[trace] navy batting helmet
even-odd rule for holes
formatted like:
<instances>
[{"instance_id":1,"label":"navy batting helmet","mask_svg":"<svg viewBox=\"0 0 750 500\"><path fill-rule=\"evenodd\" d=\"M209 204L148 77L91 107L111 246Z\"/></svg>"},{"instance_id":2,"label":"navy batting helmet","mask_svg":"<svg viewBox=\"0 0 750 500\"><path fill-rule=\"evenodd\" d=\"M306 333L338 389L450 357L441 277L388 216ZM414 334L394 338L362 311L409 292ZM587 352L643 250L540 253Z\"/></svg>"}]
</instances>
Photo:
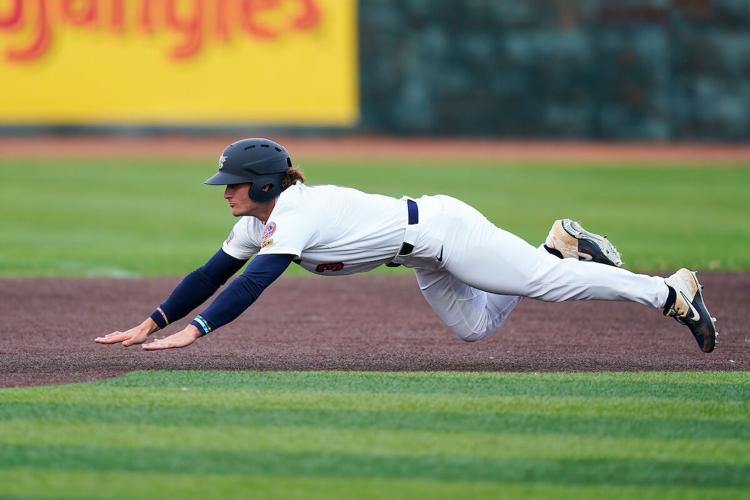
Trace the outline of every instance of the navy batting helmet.
<instances>
[{"instance_id":1,"label":"navy batting helmet","mask_svg":"<svg viewBox=\"0 0 750 500\"><path fill-rule=\"evenodd\" d=\"M260 202L266 202L278 196L282 188L282 180L286 172L292 165L291 159L286 149L275 142L264 138L249 138L232 143L223 151L219 161L219 171L204 182L210 185L222 185L246 183L253 183L249 194L251 199Z\"/></svg>"}]
</instances>

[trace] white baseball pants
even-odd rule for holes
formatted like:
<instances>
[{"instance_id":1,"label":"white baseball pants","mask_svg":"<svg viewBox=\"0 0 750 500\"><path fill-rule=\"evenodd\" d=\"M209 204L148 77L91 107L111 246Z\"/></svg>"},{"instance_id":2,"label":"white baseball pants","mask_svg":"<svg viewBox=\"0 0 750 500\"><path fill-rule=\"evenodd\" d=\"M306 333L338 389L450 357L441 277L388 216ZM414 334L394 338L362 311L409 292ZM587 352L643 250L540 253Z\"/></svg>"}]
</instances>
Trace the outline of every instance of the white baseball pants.
<instances>
[{"instance_id":1,"label":"white baseball pants","mask_svg":"<svg viewBox=\"0 0 750 500\"><path fill-rule=\"evenodd\" d=\"M660 309L667 300L668 289L662 278L638 274L622 269L597 263L557 258L542 248L535 248L520 238L494 225L475 209L457 199L446 196L426 196L416 200L419 208L419 224L407 226L405 241L415 246L412 253L393 260L415 270L417 280L424 297L441 319L464 341L479 340L496 330L525 296L551 302L574 300L615 300L632 301Z\"/></svg>"}]
</instances>

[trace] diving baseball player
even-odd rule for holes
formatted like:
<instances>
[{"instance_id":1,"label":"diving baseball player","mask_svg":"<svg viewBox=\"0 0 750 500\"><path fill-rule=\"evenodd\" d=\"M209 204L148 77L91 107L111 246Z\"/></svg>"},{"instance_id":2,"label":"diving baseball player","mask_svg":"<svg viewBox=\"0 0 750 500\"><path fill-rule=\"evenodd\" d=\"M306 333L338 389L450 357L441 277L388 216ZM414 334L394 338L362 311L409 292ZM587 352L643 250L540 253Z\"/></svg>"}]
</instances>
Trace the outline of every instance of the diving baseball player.
<instances>
[{"instance_id":1,"label":"diving baseball player","mask_svg":"<svg viewBox=\"0 0 750 500\"><path fill-rule=\"evenodd\" d=\"M683 268L667 278L635 274L622 268L619 252L606 238L587 231L569 219L555 221L544 244L537 248L491 223L477 210L457 199L441 195L399 199L332 185L308 186L284 147L268 139L255 138L236 141L224 150L219 161L219 170L205 184L225 186L224 197L238 220L221 249L202 266L186 276L163 303L139 325L124 332L114 332L95 340L100 343L143 344L150 334L183 317L205 301L252 258L246 268L186 328L170 336L142 345L147 350L184 347L237 318L293 262L318 275L335 276L364 272L381 265L412 267L423 295L438 316L461 340L478 341L499 328L524 296L552 302L572 300L623 300L658 308L689 328L702 351L713 351L716 338L715 321L709 314L695 273Z\"/></svg>"}]
</instances>

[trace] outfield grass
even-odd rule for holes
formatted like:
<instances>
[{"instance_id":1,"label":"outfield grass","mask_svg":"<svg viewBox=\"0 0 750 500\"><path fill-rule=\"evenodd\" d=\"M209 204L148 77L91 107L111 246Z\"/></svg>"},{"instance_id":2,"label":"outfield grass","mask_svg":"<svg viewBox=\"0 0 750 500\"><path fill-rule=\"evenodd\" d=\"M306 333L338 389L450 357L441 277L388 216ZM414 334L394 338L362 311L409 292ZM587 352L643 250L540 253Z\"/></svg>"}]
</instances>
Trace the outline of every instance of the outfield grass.
<instances>
[{"instance_id":1,"label":"outfield grass","mask_svg":"<svg viewBox=\"0 0 750 500\"><path fill-rule=\"evenodd\" d=\"M295 497L434 498L527 496L565 498L742 498L750 485L750 379L748 372L686 373L524 373L166 372L135 372L121 378L89 384L0 390L0 496L150 496L252 496L260 498Z\"/></svg>"},{"instance_id":2,"label":"outfield grass","mask_svg":"<svg viewBox=\"0 0 750 500\"><path fill-rule=\"evenodd\" d=\"M582 220L588 228L608 234L623 252L625 263L630 269L667 271L683 265L703 269L750 269L750 169L733 166L693 166L685 168L653 165L588 166L459 164L446 161L434 164L376 163L349 164L340 162L313 162L303 165L310 183L333 183L391 195L450 194L473 204L497 224L536 244L542 241L553 219L567 216ZM146 161L0 160L0 225L3 234L0 252L0 276L101 276L182 275L205 261L219 246L234 222L223 200L221 189L201 185L215 167L194 161ZM380 272L405 272L385 269Z\"/></svg>"}]
</instances>

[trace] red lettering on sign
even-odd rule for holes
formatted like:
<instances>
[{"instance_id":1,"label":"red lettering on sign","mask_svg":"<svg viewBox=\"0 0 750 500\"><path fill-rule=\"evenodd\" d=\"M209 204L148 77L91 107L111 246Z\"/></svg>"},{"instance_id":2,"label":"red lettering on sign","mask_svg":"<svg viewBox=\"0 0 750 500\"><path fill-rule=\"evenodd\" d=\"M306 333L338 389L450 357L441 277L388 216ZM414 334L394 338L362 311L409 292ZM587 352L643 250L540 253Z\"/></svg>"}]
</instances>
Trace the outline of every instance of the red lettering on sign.
<instances>
[{"instance_id":1,"label":"red lettering on sign","mask_svg":"<svg viewBox=\"0 0 750 500\"><path fill-rule=\"evenodd\" d=\"M215 37L221 41L227 42L230 37L229 15L230 15L230 0L217 0L218 4L217 5L215 23Z\"/></svg>"},{"instance_id":2,"label":"red lettering on sign","mask_svg":"<svg viewBox=\"0 0 750 500\"><path fill-rule=\"evenodd\" d=\"M112 0L111 10L110 17L110 26L113 32L117 34L121 34L124 33L125 17L124 9L123 0Z\"/></svg>"},{"instance_id":3,"label":"red lettering on sign","mask_svg":"<svg viewBox=\"0 0 750 500\"><path fill-rule=\"evenodd\" d=\"M193 6L189 15L182 17L179 16L177 10L177 0L169 0L166 18L166 25L176 31L183 35L183 43L173 48L171 52L172 59L180 59L190 57L196 54L200 51L202 44L202 32L203 4L203 0L193 0Z\"/></svg>"},{"instance_id":4,"label":"red lettering on sign","mask_svg":"<svg viewBox=\"0 0 750 500\"><path fill-rule=\"evenodd\" d=\"M278 8L279 4L279 0L242 0L241 8L243 27L249 35L264 39L274 39L279 33L270 27L264 25L256 19L265 11Z\"/></svg>"},{"instance_id":5,"label":"red lettering on sign","mask_svg":"<svg viewBox=\"0 0 750 500\"><path fill-rule=\"evenodd\" d=\"M97 0L62 0L62 18L73 26L90 26L95 25L97 18Z\"/></svg>"},{"instance_id":6,"label":"red lettering on sign","mask_svg":"<svg viewBox=\"0 0 750 500\"><path fill-rule=\"evenodd\" d=\"M167 51L170 57L177 60L190 58L199 54L210 39L228 44L235 32L255 39L272 41L295 32L308 32L320 26L322 16L317 0L133 0L131 11L125 8L125 0L10 0L0 4L9 6L0 12L0 34L23 31L26 38L5 51L5 58L10 61L31 61L42 57L48 50L57 28L68 26L78 29L93 29L121 36L126 32L148 35L165 31L178 35L179 41Z\"/></svg>"},{"instance_id":7,"label":"red lettering on sign","mask_svg":"<svg viewBox=\"0 0 750 500\"><path fill-rule=\"evenodd\" d=\"M318 6L314 0L301 0L302 8L300 15L293 20L293 26L300 30L305 30L314 28L320 22L320 11Z\"/></svg>"},{"instance_id":8,"label":"red lettering on sign","mask_svg":"<svg viewBox=\"0 0 750 500\"><path fill-rule=\"evenodd\" d=\"M21 25L23 10L22 0L12 0L11 8L7 14L0 13L0 29L10 30L11 29L15 30Z\"/></svg>"},{"instance_id":9,"label":"red lettering on sign","mask_svg":"<svg viewBox=\"0 0 750 500\"><path fill-rule=\"evenodd\" d=\"M142 0L138 16L138 26L143 33L152 34L154 30L154 23L153 19L154 15L153 8L157 1L146 0Z\"/></svg>"},{"instance_id":10,"label":"red lettering on sign","mask_svg":"<svg viewBox=\"0 0 750 500\"><path fill-rule=\"evenodd\" d=\"M29 43L19 48L9 49L6 53L6 58L10 61L21 61L35 59L45 53L48 48L51 37L51 31L47 17L47 4L45 0L41 0L22 2L19 0L16 3L21 5L20 16L18 23L14 28L22 27L25 19L25 14L36 7L36 15L32 21L35 22L34 31L34 35Z\"/></svg>"}]
</instances>

